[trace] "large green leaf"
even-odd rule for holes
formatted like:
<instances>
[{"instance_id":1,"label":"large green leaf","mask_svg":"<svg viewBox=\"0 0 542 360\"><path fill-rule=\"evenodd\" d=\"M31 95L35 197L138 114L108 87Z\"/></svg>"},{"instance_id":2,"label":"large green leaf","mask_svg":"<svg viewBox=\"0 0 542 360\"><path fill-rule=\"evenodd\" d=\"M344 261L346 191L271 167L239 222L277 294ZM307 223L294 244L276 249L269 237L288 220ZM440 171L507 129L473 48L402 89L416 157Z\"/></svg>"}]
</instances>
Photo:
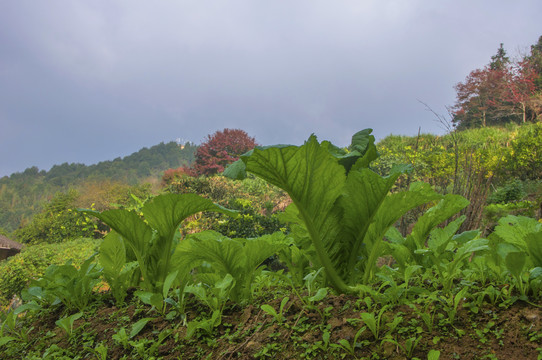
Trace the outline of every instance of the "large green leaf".
<instances>
[{"instance_id":1,"label":"large green leaf","mask_svg":"<svg viewBox=\"0 0 542 360\"><path fill-rule=\"evenodd\" d=\"M190 216L203 211L211 211L220 212L232 216L236 216L237 212L224 208L214 203L210 200L202 197L196 194L166 194L158 196L145 203L142 209L142 212L149 225L159 233L160 237L170 238L173 232L177 231L180 224L183 220Z\"/></svg>"},{"instance_id":2,"label":"large green leaf","mask_svg":"<svg viewBox=\"0 0 542 360\"><path fill-rule=\"evenodd\" d=\"M501 243L493 244L492 245L494 249L494 252L497 256L496 260L495 258L497 264L500 264L506 257L509 253L514 252L522 251L523 249L514 245L510 243L504 242Z\"/></svg>"},{"instance_id":3,"label":"large green leaf","mask_svg":"<svg viewBox=\"0 0 542 360\"><path fill-rule=\"evenodd\" d=\"M468 231L465 231L459 234L453 236L452 240L458 244L463 244L477 237L481 234L480 230L472 230Z\"/></svg>"},{"instance_id":4,"label":"large green leaf","mask_svg":"<svg viewBox=\"0 0 542 360\"><path fill-rule=\"evenodd\" d=\"M213 273L217 273L221 279L229 273L235 280L235 285L231 296L237 300L250 298L250 285L256 269L263 261L281 250L281 246L276 238L285 236L280 233L253 239L231 239L213 231L205 231L200 233L193 234L183 241L176 251L174 257L178 264L183 264L191 269L202 264L207 264Z\"/></svg>"},{"instance_id":5,"label":"large green leaf","mask_svg":"<svg viewBox=\"0 0 542 360\"><path fill-rule=\"evenodd\" d=\"M525 265L526 261L526 254L523 252L511 252L506 255L505 262L506 266L509 271L514 277L519 278L524 270Z\"/></svg>"},{"instance_id":6,"label":"large green leaf","mask_svg":"<svg viewBox=\"0 0 542 360\"><path fill-rule=\"evenodd\" d=\"M342 229L339 239L341 241L335 249L331 248L333 258L337 262L344 262L350 266L353 266L355 261L351 261L362 254L360 254L363 239L377 212L387 196L389 191L395 182L399 174L384 178L368 169L362 169L359 171L353 171L349 173L345 188L345 194L340 198L339 203L343 210L342 223ZM352 250L346 252L345 249Z\"/></svg>"},{"instance_id":7,"label":"large green leaf","mask_svg":"<svg viewBox=\"0 0 542 360\"><path fill-rule=\"evenodd\" d=\"M365 270L364 278L364 282L367 283L374 273L377 258L382 255L382 241L388 229L407 212L419 206L442 197L434 191L428 184L422 183L413 183L408 191L390 194L384 197L371 222L367 232L362 239L363 241L357 240L357 244L364 243L361 254L366 260L362 266ZM351 256L349 261L350 267L355 264L355 258ZM353 248L352 254L360 254L358 250L359 245ZM387 180L390 187L394 184L390 182L394 177L382 179Z\"/></svg>"},{"instance_id":8,"label":"large green leaf","mask_svg":"<svg viewBox=\"0 0 542 360\"><path fill-rule=\"evenodd\" d=\"M122 239L119 234L113 231L106 236L100 246L99 255L99 261L103 269L104 276L108 282L112 279L119 275L126 262L126 250Z\"/></svg>"},{"instance_id":9,"label":"large green leaf","mask_svg":"<svg viewBox=\"0 0 542 360\"><path fill-rule=\"evenodd\" d=\"M244 180L247 176L245 163L240 159L228 165L224 171L223 174L225 176L235 180ZM251 149L250 153L251 155L253 151ZM244 155L246 156L250 155L248 153Z\"/></svg>"},{"instance_id":10,"label":"large green leaf","mask_svg":"<svg viewBox=\"0 0 542 360\"><path fill-rule=\"evenodd\" d=\"M525 236L525 240L532 263L533 267L542 267L542 231L534 233L530 233Z\"/></svg>"},{"instance_id":11,"label":"large green leaf","mask_svg":"<svg viewBox=\"0 0 542 360\"><path fill-rule=\"evenodd\" d=\"M170 260L175 247L175 235L178 231L181 222L190 216L203 211L211 211L220 212L232 216L236 216L237 212L229 210L215 204L210 200L202 197L196 194L166 194L156 197L146 203L142 209L143 215L151 227L158 232L157 236L153 239L153 243L148 252L149 275L154 278L157 286L161 287L166 277L172 270L170 266Z\"/></svg>"},{"instance_id":12,"label":"large green leaf","mask_svg":"<svg viewBox=\"0 0 542 360\"><path fill-rule=\"evenodd\" d=\"M452 239L466 218L467 217L463 215L450 223L443 228L434 228L430 233L429 238L427 242L427 247L434 252L437 256L443 253L446 248L448 244Z\"/></svg>"},{"instance_id":13,"label":"large green leaf","mask_svg":"<svg viewBox=\"0 0 542 360\"><path fill-rule=\"evenodd\" d=\"M283 246L284 234L280 232L268 235L264 235L258 238L250 239L236 239L243 242L243 249L246 265L246 269L252 271L259 266L267 259L281 250Z\"/></svg>"},{"instance_id":14,"label":"large green leaf","mask_svg":"<svg viewBox=\"0 0 542 360\"><path fill-rule=\"evenodd\" d=\"M149 281L147 270L148 261L147 256L153 234L152 229L143 221L139 215L132 211L121 209L114 209L101 212L93 211L85 211L95 216L101 220L122 236L134 254L140 266L144 281Z\"/></svg>"},{"instance_id":15,"label":"large green leaf","mask_svg":"<svg viewBox=\"0 0 542 360\"><path fill-rule=\"evenodd\" d=\"M423 214L419 219L413 229L409 237L409 241L413 241L418 249L424 248L425 243L432 229L441 223L457 213L468 205L469 201L460 195L448 194L435 206L432 207Z\"/></svg>"},{"instance_id":16,"label":"large green leaf","mask_svg":"<svg viewBox=\"0 0 542 360\"><path fill-rule=\"evenodd\" d=\"M531 267L542 266L542 224L532 218L521 216L516 216L510 215L500 219L493 233L490 238L495 241L505 244L513 245L516 249L529 253L528 264ZM506 256L505 253L500 256Z\"/></svg>"},{"instance_id":17,"label":"large green leaf","mask_svg":"<svg viewBox=\"0 0 542 360\"><path fill-rule=\"evenodd\" d=\"M325 267L326 273L334 287L347 291L347 286L338 274L328 254L329 244L335 240L340 230L340 223L341 213L338 208L334 206L337 199L342 193L346 178L344 168L338 163L337 159L318 143L315 137L311 136L303 146L295 147L269 148L265 150L255 149L251 156L241 156L248 171L262 178L272 184L284 190L289 194L299 213L299 218L305 227L316 250L319 262Z\"/></svg>"},{"instance_id":18,"label":"large green leaf","mask_svg":"<svg viewBox=\"0 0 542 360\"><path fill-rule=\"evenodd\" d=\"M455 255L454 259L465 259L470 256L475 252L487 250L489 241L486 239L476 238L466 242L463 246L459 247Z\"/></svg>"},{"instance_id":19,"label":"large green leaf","mask_svg":"<svg viewBox=\"0 0 542 360\"><path fill-rule=\"evenodd\" d=\"M500 219L497 226L495 228L492 237L497 237L506 242L513 244L522 249L526 250L525 238L528 234L540 232L542 231L542 223L538 222L534 219L522 216L516 216L510 215Z\"/></svg>"},{"instance_id":20,"label":"large green leaf","mask_svg":"<svg viewBox=\"0 0 542 360\"><path fill-rule=\"evenodd\" d=\"M204 262L209 263L214 271L224 275L228 273L235 276L242 271L245 260L243 256L243 245L239 242L229 238L215 231L203 231L203 232L192 234L182 241L175 254L176 261L188 264L192 268Z\"/></svg>"}]
</instances>

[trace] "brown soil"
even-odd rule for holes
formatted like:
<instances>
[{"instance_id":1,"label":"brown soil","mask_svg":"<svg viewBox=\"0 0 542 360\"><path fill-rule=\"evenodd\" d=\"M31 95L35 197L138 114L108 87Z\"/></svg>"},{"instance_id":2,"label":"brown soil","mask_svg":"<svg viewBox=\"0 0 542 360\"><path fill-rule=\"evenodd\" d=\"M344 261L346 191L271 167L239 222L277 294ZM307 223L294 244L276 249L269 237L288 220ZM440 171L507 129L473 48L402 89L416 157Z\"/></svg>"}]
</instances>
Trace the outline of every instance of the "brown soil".
<instances>
[{"instance_id":1,"label":"brown soil","mask_svg":"<svg viewBox=\"0 0 542 360\"><path fill-rule=\"evenodd\" d=\"M361 358L386 359L407 359L404 348L407 338L421 338L410 356L425 360L430 349L440 350L440 359L539 359L542 351L542 325L540 308L519 301L508 308L488 307L474 313L466 308L461 308L453 324L446 323L448 316L440 309L433 310L433 329L429 329L420 316L420 310L415 306L402 305L385 311L382 323L389 323L398 315L404 319L389 337L397 342L382 341L389 329L383 324L378 341L369 329L364 330L357 339L358 344L353 355L336 345L325 345L322 334L327 331L330 335L329 344L337 344L343 339L353 344L357 331L365 325L360 319L360 313L368 311L366 305L356 297L343 295L338 296L328 295L324 301L312 307L304 305L299 299L290 299L285 308L285 319L281 325L257 305L249 305L243 308L235 305L225 308L221 324L209 335L199 332L191 339L185 339L186 327L181 325L181 320L166 320L155 313L132 305L119 309L106 302L94 312L76 321L74 326L76 337L69 342L66 335L54 322L59 318L66 315L57 310L46 317L33 320L29 349L44 349L53 344L85 357L89 350L83 351L82 342L92 339L92 346L103 342L108 348L108 358L113 360L138 358L133 348L124 348L112 338L122 326L129 333L133 323L144 317L154 317L132 341L156 340L160 332L171 329L172 333L158 349L157 358L168 359L246 359L261 358L288 359L357 359ZM191 321L204 310L198 307L189 307L188 317ZM266 302L278 310L281 298Z\"/></svg>"}]
</instances>

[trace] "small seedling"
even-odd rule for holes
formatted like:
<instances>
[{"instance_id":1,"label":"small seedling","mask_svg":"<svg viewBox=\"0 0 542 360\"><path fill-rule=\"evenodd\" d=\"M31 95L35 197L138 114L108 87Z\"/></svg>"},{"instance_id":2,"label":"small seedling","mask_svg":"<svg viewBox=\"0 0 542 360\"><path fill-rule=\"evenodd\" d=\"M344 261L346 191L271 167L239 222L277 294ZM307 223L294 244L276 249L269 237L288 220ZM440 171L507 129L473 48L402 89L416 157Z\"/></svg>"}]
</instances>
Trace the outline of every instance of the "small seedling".
<instances>
[{"instance_id":1,"label":"small seedling","mask_svg":"<svg viewBox=\"0 0 542 360\"><path fill-rule=\"evenodd\" d=\"M129 338L124 327L121 327L118 332L112 336L113 341L114 340L124 348L127 349L129 344L128 342Z\"/></svg>"},{"instance_id":2,"label":"small seedling","mask_svg":"<svg viewBox=\"0 0 542 360\"><path fill-rule=\"evenodd\" d=\"M94 348L85 347L86 351L87 350L95 356L97 360L107 360L108 350L108 346L102 343L97 344Z\"/></svg>"},{"instance_id":3,"label":"small seedling","mask_svg":"<svg viewBox=\"0 0 542 360\"><path fill-rule=\"evenodd\" d=\"M72 315L58 320L54 323L65 331L69 338L71 338L73 334L73 325L75 321L83 316L83 315L82 311Z\"/></svg>"},{"instance_id":4,"label":"small seedling","mask_svg":"<svg viewBox=\"0 0 542 360\"><path fill-rule=\"evenodd\" d=\"M120 328L118 332L112 336L113 340L114 340L126 349L128 348L129 344L129 340L133 338L140 333L147 323L153 319L151 318L143 318L133 324L132 329L129 335L127 333L124 327Z\"/></svg>"},{"instance_id":5,"label":"small seedling","mask_svg":"<svg viewBox=\"0 0 542 360\"><path fill-rule=\"evenodd\" d=\"M282 324L284 320L284 316L283 315L285 306L289 300L289 297L285 297L281 302L278 314L274 308L267 304L261 305L261 309L268 314L272 316L273 316L274 320L280 325Z\"/></svg>"},{"instance_id":6,"label":"small seedling","mask_svg":"<svg viewBox=\"0 0 542 360\"><path fill-rule=\"evenodd\" d=\"M405 355L408 359L412 358L413 353L418 344L422 337L420 336L418 337L412 337L405 340L405 344L404 345L395 340L390 338L386 338L381 341L385 342L389 342L397 346L397 347L402 349ZM428 359L430 359L429 356Z\"/></svg>"},{"instance_id":7,"label":"small seedling","mask_svg":"<svg viewBox=\"0 0 542 360\"><path fill-rule=\"evenodd\" d=\"M432 349L432 350L429 351L427 356L427 360L439 360L440 356L440 352L441 351Z\"/></svg>"},{"instance_id":8,"label":"small seedling","mask_svg":"<svg viewBox=\"0 0 542 360\"><path fill-rule=\"evenodd\" d=\"M377 316L370 312L365 312L360 314L360 316L363 321L367 326L372 333L375 339L378 340L380 335L382 317L385 311L387 310L388 306L382 307ZM390 327L390 331L393 331L399 324L402 320L402 317L398 317L392 322L387 325Z\"/></svg>"},{"instance_id":9,"label":"small seedling","mask_svg":"<svg viewBox=\"0 0 542 360\"><path fill-rule=\"evenodd\" d=\"M220 310L214 310L211 316L211 318L198 321L190 321L187 325L187 329L185 337L186 339L190 339L199 328L208 334L212 334L214 328L220 325L222 318L222 314Z\"/></svg>"},{"instance_id":10,"label":"small seedling","mask_svg":"<svg viewBox=\"0 0 542 360\"><path fill-rule=\"evenodd\" d=\"M344 339L340 339L337 344L330 344L331 347L341 349L347 352L350 356L355 356L355 349L362 346L362 344L358 343L358 339L362 333L368 328L364 326L359 329L355 335L351 344L348 340Z\"/></svg>"},{"instance_id":11,"label":"small seedling","mask_svg":"<svg viewBox=\"0 0 542 360\"><path fill-rule=\"evenodd\" d=\"M141 339L137 341L130 341L129 344L135 349L139 356L143 359L153 359L155 354L158 352L158 349L165 339L171 335L172 331L170 328L161 332L156 340ZM152 344L149 346L147 345Z\"/></svg>"}]
</instances>

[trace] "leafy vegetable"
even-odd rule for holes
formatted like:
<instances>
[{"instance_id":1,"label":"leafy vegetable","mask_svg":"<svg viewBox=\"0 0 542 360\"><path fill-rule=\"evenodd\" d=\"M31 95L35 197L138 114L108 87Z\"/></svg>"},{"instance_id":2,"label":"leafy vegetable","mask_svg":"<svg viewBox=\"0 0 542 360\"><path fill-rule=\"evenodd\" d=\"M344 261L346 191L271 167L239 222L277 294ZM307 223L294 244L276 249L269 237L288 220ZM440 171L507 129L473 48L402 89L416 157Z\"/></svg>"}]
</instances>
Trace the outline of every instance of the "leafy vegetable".
<instances>
[{"instance_id":1,"label":"leafy vegetable","mask_svg":"<svg viewBox=\"0 0 542 360\"><path fill-rule=\"evenodd\" d=\"M224 208L215 204L211 201L195 194L165 194L156 197L145 203L141 210L144 220L135 212L122 209L117 209L100 212L85 210L85 212L92 214L107 224L121 236L129 254L134 256L139 265L143 281L143 287L149 291L160 293L167 276L173 271L171 258L178 243L177 238L178 229L182 221L192 215L202 211L211 211L220 212L232 216L236 216L236 212ZM123 256L117 246L110 246L103 249L108 253L104 256L112 269L118 269Z\"/></svg>"},{"instance_id":2,"label":"leafy vegetable","mask_svg":"<svg viewBox=\"0 0 542 360\"><path fill-rule=\"evenodd\" d=\"M403 166L394 168L388 177L379 176L368 168L369 163L376 158L377 154L371 130L367 129L355 134L349 149L340 149L328 142L319 143L313 135L301 146L280 146L264 148L257 148L241 157L241 161L227 168L224 175L238 179L243 177L247 171L252 173L287 192L291 198L296 215L293 220L304 229L314 250L313 263L324 267L326 276L332 286L341 292L356 292L355 284L360 280L360 269L365 271L365 282L371 277L376 260L380 253L381 240L386 230L407 211L429 201L436 199L440 196L427 186L417 185L411 190L397 194L388 195L398 177L409 168Z\"/></svg>"},{"instance_id":3,"label":"leafy vegetable","mask_svg":"<svg viewBox=\"0 0 542 360\"><path fill-rule=\"evenodd\" d=\"M281 302L278 313L271 305L265 304L261 305L261 309L268 314L272 316L273 316L274 320L280 325L283 323L284 317L284 309L289 300L289 297L284 297Z\"/></svg>"},{"instance_id":4,"label":"leafy vegetable","mask_svg":"<svg viewBox=\"0 0 542 360\"><path fill-rule=\"evenodd\" d=\"M75 321L76 320L80 318L84 315L81 311L77 313L72 315L58 320L54 323L58 326L64 330L68 336L69 337L71 338L73 334L73 325Z\"/></svg>"},{"instance_id":5,"label":"leafy vegetable","mask_svg":"<svg viewBox=\"0 0 542 360\"><path fill-rule=\"evenodd\" d=\"M101 273L101 269L97 268L94 260L96 255L93 255L83 263L79 269L72 265L70 260L63 265L51 265L47 268L43 277L32 282L30 290L24 294L27 301L36 300L39 302L48 302L54 305L62 302L68 309L72 310L76 309L81 311L85 309L91 301L94 287L98 284Z\"/></svg>"},{"instance_id":6,"label":"leafy vegetable","mask_svg":"<svg viewBox=\"0 0 542 360\"><path fill-rule=\"evenodd\" d=\"M495 229L491 237L492 240L507 243L513 245L516 251L525 251L529 256L527 263L528 268L538 267L542 267L542 224L534 219L522 216L517 216L509 215L499 220L498 225ZM504 259L507 253L502 253ZM513 248L509 248L510 251L514 251Z\"/></svg>"},{"instance_id":7,"label":"leafy vegetable","mask_svg":"<svg viewBox=\"0 0 542 360\"><path fill-rule=\"evenodd\" d=\"M131 286L137 285L137 280L133 276L138 265L136 261L130 262L126 262L126 251L123 239L117 232L111 232L106 236L101 245L99 256L99 261L103 269L103 276L109 285L112 293L116 301L117 305L122 305L127 294L127 289Z\"/></svg>"},{"instance_id":8,"label":"leafy vegetable","mask_svg":"<svg viewBox=\"0 0 542 360\"><path fill-rule=\"evenodd\" d=\"M228 275L234 279L234 285L231 291L232 299L236 301L251 299L251 285L254 278L257 274L256 270L264 260L275 254L282 246L280 242L285 236L279 232L272 235L265 235L259 238L251 239L231 239L213 231L205 231L200 233L193 234L186 238L177 249L175 256L177 261L190 269L203 265L210 265L210 272L215 274L221 279ZM197 274L200 279L203 275ZM207 285L212 285L212 281Z\"/></svg>"}]
</instances>

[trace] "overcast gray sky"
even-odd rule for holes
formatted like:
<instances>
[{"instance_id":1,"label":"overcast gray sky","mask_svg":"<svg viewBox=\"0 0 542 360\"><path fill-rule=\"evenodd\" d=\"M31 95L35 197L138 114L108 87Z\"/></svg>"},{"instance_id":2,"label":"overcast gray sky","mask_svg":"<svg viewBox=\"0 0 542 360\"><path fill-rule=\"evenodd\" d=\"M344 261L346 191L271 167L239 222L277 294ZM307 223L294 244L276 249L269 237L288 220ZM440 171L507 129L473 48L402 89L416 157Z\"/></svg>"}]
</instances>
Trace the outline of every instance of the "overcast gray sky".
<instances>
[{"instance_id":1,"label":"overcast gray sky","mask_svg":"<svg viewBox=\"0 0 542 360\"><path fill-rule=\"evenodd\" d=\"M463 80L470 71L486 65L502 41L510 56L526 50L542 35L542 0L499 1L491 0L289 0L208 0L178 1L106 0L70 1L0 0L0 177L35 165L47 171L52 165L67 162L94 163L130 154L145 146L181 139L201 144L206 135L225 128L244 129L261 144L289 143L300 144L312 133L341 146L348 145L351 134L371 126L377 139L392 134L415 135L421 126L422 132L444 133L432 116L417 100L423 101L441 114L455 99L454 84Z\"/></svg>"}]
</instances>

